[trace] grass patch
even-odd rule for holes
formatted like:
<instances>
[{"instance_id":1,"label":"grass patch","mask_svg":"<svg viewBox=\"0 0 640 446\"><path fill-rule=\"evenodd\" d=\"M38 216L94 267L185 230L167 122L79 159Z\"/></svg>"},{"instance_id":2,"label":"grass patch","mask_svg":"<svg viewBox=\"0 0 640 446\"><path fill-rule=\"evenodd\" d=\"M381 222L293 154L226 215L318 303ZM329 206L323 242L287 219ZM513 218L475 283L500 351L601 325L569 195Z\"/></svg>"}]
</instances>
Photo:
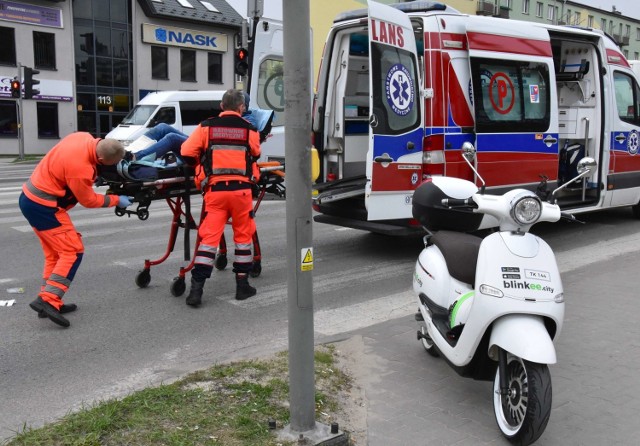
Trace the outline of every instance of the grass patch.
<instances>
[{"instance_id":1,"label":"grass patch","mask_svg":"<svg viewBox=\"0 0 640 446\"><path fill-rule=\"evenodd\" d=\"M16 157L10 162L13 163L20 163L38 161L42 159L43 155L25 155L23 159L18 159L20 158Z\"/></svg>"},{"instance_id":2,"label":"grass patch","mask_svg":"<svg viewBox=\"0 0 640 446\"><path fill-rule=\"evenodd\" d=\"M202 445L247 446L275 446L291 444L280 442L268 427L269 420L275 420L279 429L289 423L288 356L286 352L275 355L274 359L241 361L217 366L191 374L172 384L149 388L133 393L123 399L101 402L66 416L59 421L37 429L25 428L7 441L6 446L120 446L124 445L147 446L165 445L170 446ZM335 421L340 409L340 400L352 387L352 378L337 367L335 345L318 346L315 355L316 421L326 424Z\"/></svg>"}]
</instances>

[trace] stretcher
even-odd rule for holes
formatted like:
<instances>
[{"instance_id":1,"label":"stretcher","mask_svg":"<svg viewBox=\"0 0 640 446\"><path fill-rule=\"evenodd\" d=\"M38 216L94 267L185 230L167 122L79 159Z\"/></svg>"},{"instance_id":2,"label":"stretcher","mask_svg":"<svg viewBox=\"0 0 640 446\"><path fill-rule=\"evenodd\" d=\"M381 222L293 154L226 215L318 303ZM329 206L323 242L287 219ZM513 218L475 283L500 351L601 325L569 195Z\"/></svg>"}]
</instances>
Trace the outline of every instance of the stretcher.
<instances>
[{"instance_id":1,"label":"stretcher","mask_svg":"<svg viewBox=\"0 0 640 446\"><path fill-rule=\"evenodd\" d=\"M99 169L96 186L108 186L108 193L131 196L135 209L124 209L116 207L115 212L118 217L135 215L141 220L147 220L149 216L149 207L153 201L164 200L171 210L172 218L168 243L165 253L155 260L145 259L143 269L138 272L135 278L136 285L141 288L147 287L151 279L150 269L168 259L174 250L180 228L183 228L184 248L184 261L189 262L187 266L182 266L170 286L170 293L176 297L183 295L186 289L186 275L194 266L195 253L201 240L197 236L192 257L190 246L190 230L197 230L204 215L204 200L200 214L200 220L197 224L191 213L191 196L202 193L195 186L195 173L192 167L183 165L160 169L155 179L137 180L126 178L111 169ZM286 193L284 183L284 166L278 162L257 163L261 174L253 189L254 205L253 210L255 215L266 194L269 193L284 198ZM261 262L261 251L257 230L253 236L253 265L250 273L251 277L258 277L262 271ZM227 265L227 244L223 233L215 260L215 269L224 270Z\"/></svg>"}]
</instances>

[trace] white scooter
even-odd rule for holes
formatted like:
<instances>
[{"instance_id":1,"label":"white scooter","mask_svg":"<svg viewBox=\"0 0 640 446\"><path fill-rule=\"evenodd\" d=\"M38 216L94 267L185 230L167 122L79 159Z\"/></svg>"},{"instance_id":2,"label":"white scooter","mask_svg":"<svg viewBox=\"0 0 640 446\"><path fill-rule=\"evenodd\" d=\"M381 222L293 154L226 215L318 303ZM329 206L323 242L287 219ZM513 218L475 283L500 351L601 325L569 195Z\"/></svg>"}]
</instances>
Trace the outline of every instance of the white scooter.
<instances>
[{"instance_id":1,"label":"white scooter","mask_svg":"<svg viewBox=\"0 0 640 446\"><path fill-rule=\"evenodd\" d=\"M548 365L556 363L556 354L553 342L561 331L564 313L564 300L562 284L554 253L546 242L527 231L537 222L556 222L562 217L573 219L571 215L562 213L555 201L558 191L593 173L597 163L591 158L581 159L577 177L554 191L549 202L543 201L531 190L513 189L500 196L485 194L483 181L471 162L475 157L475 149L471 143L465 143L462 148L465 160L483 185L480 190L471 181L446 177L435 177L417 188L413 197L413 215L428 231L424 239L425 247L416 262L413 285L420 307L416 317L420 325L418 337L427 352L433 356L441 356L462 376L482 380L493 381L495 418L502 434L514 444L527 445L536 441L544 431L550 416L552 396L551 380ZM483 227L495 227L500 229L483 238L467 233Z\"/></svg>"}]
</instances>

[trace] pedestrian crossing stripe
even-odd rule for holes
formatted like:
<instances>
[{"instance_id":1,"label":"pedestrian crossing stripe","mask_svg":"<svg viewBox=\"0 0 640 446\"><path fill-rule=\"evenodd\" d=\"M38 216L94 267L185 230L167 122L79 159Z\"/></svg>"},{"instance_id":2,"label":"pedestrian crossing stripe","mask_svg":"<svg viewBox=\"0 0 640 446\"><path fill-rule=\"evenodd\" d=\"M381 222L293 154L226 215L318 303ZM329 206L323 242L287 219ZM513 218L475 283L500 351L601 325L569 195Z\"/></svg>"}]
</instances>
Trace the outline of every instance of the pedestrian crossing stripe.
<instances>
[{"instance_id":1,"label":"pedestrian crossing stripe","mask_svg":"<svg viewBox=\"0 0 640 446\"><path fill-rule=\"evenodd\" d=\"M303 248L301 251L301 271L308 271L313 270L313 248Z\"/></svg>"}]
</instances>

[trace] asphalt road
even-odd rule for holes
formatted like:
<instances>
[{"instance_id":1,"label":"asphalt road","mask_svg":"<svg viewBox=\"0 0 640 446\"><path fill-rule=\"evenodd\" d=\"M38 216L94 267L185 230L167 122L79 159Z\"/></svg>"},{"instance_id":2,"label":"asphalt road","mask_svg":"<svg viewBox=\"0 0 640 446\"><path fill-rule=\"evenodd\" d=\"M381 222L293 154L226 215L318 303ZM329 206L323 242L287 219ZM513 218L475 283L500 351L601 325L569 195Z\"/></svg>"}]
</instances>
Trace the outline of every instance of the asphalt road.
<instances>
[{"instance_id":1,"label":"asphalt road","mask_svg":"<svg viewBox=\"0 0 640 446\"><path fill-rule=\"evenodd\" d=\"M263 258L261 276L251 281L258 289L258 295L240 303L234 299L235 284L230 268L216 272L205 288L204 306L196 310L186 306L183 297L173 297L168 289L183 262L181 235L171 259L151 269L151 282L147 288L138 288L133 281L145 259L159 257L165 252L172 214L164 201L153 202L148 221L115 216L113 210L76 208L72 215L86 245L86 255L66 300L79 304L79 311L69 316L72 326L64 330L47 320L39 320L28 305L39 289L42 260L38 243L16 205L20 187L32 167L0 164L0 304L16 299L12 305L0 306L0 439L5 438L26 424L35 427L95 401L124 395L141 387L172 381L188 372L233 359L262 356L287 347L287 278L285 220L285 201L265 200L258 211L257 220ZM316 341L406 314L414 304L410 291L413 266L422 245L420 237L394 238L314 223L314 295ZM582 216L588 224L549 224L534 228L557 252L559 263L583 265L633 249L627 240L637 232L638 224L627 208ZM25 294L8 294L7 288L24 287ZM194 209L199 210L199 200L195 196ZM624 237L624 246L615 244Z\"/></svg>"}]
</instances>

